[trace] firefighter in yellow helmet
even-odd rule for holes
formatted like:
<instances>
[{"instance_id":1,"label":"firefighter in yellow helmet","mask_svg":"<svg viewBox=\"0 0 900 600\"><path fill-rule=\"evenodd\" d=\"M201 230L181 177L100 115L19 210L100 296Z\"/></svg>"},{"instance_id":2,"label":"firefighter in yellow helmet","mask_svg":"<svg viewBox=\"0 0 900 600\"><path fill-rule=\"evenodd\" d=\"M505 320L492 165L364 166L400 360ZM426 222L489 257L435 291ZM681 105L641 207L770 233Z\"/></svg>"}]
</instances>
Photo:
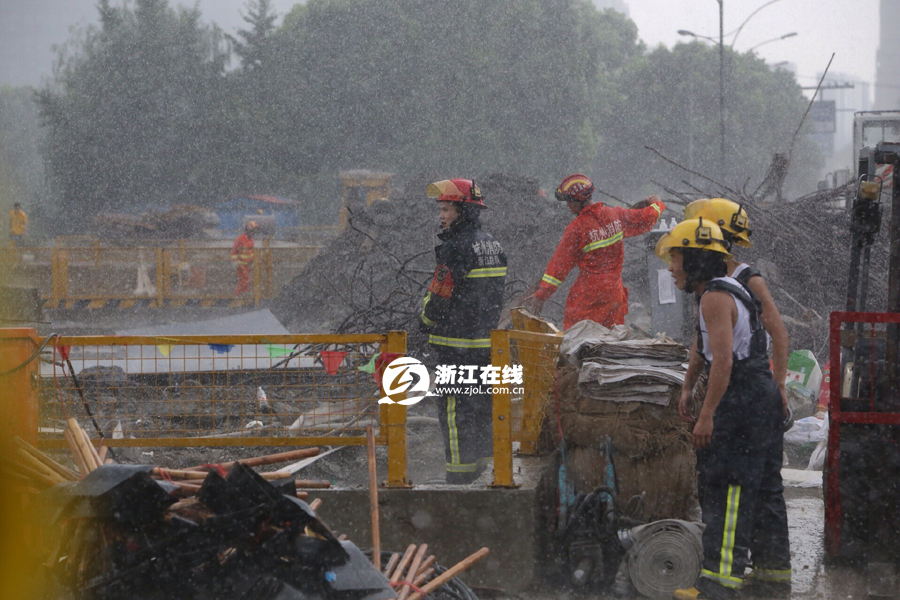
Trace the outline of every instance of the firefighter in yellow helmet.
<instances>
[{"instance_id":1,"label":"firefighter in yellow helmet","mask_svg":"<svg viewBox=\"0 0 900 600\"><path fill-rule=\"evenodd\" d=\"M790 551L781 473L783 446L782 428L783 414L781 395L768 364L766 332L760 320L761 304L752 291L727 275L727 260L731 258L722 229L714 222L699 218L683 221L661 238L656 247L656 255L666 262L678 288L699 298L699 318L696 349L709 372L709 382L700 413L692 430L692 440L697 452L698 488L705 527L702 538L703 554L700 576L693 587L674 591L676 600L732 600L742 585L750 551L753 557L753 581L766 598L790 594Z\"/></svg>"},{"instance_id":2,"label":"firefighter in yellow helmet","mask_svg":"<svg viewBox=\"0 0 900 600\"><path fill-rule=\"evenodd\" d=\"M785 386L789 348L789 336L778 309L773 299L765 280L756 268L731 258L726 260L728 275L751 289L762 302L761 322L771 338L772 354L772 367L776 382L780 389L785 409L787 413L787 400ZM685 208L685 219L701 218L715 223L721 228L728 250L734 245L748 248L752 246L749 216L742 206L730 200L721 198L695 200ZM693 369L689 369L689 374L682 392L682 400L679 405L683 417L690 400L699 365L699 359L694 359L697 364L692 364Z\"/></svg>"}]
</instances>

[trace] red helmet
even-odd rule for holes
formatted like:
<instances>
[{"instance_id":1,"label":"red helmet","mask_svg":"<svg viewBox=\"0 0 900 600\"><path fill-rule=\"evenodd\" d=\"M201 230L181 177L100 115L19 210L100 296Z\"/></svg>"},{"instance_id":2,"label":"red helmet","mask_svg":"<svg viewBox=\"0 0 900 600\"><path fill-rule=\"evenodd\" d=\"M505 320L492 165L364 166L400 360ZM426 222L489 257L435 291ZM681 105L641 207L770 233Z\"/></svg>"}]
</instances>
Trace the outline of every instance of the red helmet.
<instances>
[{"instance_id":1,"label":"red helmet","mask_svg":"<svg viewBox=\"0 0 900 600\"><path fill-rule=\"evenodd\" d=\"M246 223L245 230L248 231L254 231L259 229L259 225L256 221L252 220Z\"/></svg>"},{"instance_id":2,"label":"red helmet","mask_svg":"<svg viewBox=\"0 0 900 600\"><path fill-rule=\"evenodd\" d=\"M557 200L562 201L584 202L591 199L594 189L592 182L585 175L576 173L568 176L562 181L555 193Z\"/></svg>"},{"instance_id":3,"label":"red helmet","mask_svg":"<svg viewBox=\"0 0 900 600\"><path fill-rule=\"evenodd\" d=\"M443 180L429 184L427 188L427 197L432 198L436 198L436 202L457 202L474 205L482 208L486 208L481 191L474 180L458 178Z\"/></svg>"}]
</instances>

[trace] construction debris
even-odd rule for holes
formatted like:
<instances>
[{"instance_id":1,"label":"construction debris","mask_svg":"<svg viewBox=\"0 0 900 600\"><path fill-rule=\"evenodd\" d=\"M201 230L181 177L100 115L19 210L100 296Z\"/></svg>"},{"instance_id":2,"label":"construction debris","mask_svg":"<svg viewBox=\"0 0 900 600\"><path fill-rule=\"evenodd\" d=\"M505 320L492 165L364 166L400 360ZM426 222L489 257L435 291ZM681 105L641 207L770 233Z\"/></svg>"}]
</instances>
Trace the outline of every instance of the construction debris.
<instances>
[{"instance_id":1,"label":"construction debris","mask_svg":"<svg viewBox=\"0 0 900 600\"><path fill-rule=\"evenodd\" d=\"M386 202L378 202L350 216L348 227L314 258L294 281L284 287L274 303L273 312L288 329L297 331L346 333L403 329L411 333L410 346L417 342L417 322L426 288L434 269L434 247L438 244L437 209L424 193L429 180L424 178L406 183L405 193ZM540 194L537 180L498 174L489 174L476 179L484 194L488 209L482 212L482 224L503 246L509 261L506 298L511 301L540 278L571 216L558 202ZM551 317L561 319L561 307L550 301L545 308ZM332 302L322 302L321 298L332 298Z\"/></svg>"},{"instance_id":2,"label":"construction debris","mask_svg":"<svg viewBox=\"0 0 900 600\"><path fill-rule=\"evenodd\" d=\"M186 205L176 205L164 211L150 210L138 215L126 213L100 213L94 218L93 227L106 238L133 239L149 239L158 238L181 239L205 236L204 230L215 229L220 223L218 215L210 209L198 206Z\"/></svg>"},{"instance_id":3,"label":"construction debris","mask_svg":"<svg viewBox=\"0 0 900 600\"><path fill-rule=\"evenodd\" d=\"M48 526L47 539L57 539L45 560L54 597L153 599L171 597L283 600L307 598L420 600L425 597L477 600L473 592L455 577L489 554L485 547L447 570L437 565L426 544L410 546L402 558L378 551L386 564L383 574L345 535L338 538L316 514L323 501L320 497L306 505L307 489L328 488L328 481L293 480L288 470L258 474L253 467L312 458L319 454L315 447L228 462L175 469L149 465L104 464L102 445L98 451L76 419L69 419L65 436L79 470L78 474L17 437L14 457L4 457L1 469L24 489L45 493L40 497L52 507L55 518Z\"/></svg>"},{"instance_id":4,"label":"construction debris","mask_svg":"<svg viewBox=\"0 0 900 600\"><path fill-rule=\"evenodd\" d=\"M55 490L60 511L54 526L62 531L59 544L45 562L60 592L90 598L240 598L266 600L297 598L345 598L377 600L397 597L388 582L351 541L339 541L309 505L239 462L224 477L216 471L208 473L194 499L175 501L172 483L151 479L151 466L106 465L93 471L79 483Z\"/></svg>"}]
</instances>

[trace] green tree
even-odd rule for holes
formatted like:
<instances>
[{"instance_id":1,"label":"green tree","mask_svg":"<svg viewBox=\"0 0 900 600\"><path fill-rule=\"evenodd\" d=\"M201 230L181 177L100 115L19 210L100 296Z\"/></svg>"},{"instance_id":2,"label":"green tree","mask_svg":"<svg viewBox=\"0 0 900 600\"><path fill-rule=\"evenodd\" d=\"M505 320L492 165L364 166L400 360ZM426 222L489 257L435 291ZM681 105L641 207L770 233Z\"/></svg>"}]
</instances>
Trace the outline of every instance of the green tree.
<instances>
[{"instance_id":1,"label":"green tree","mask_svg":"<svg viewBox=\"0 0 900 600\"><path fill-rule=\"evenodd\" d=\"M481 172L492 169L554 175L590 161L596 145L591 138L596 107L610 76L640 50L634 26L615 12L600 13L588 2L568 0L464 0L457 2L410 2L406 0L313 0L296 15L289 15L277 37L284 40L285 61L278 77L292 93L300 90L305 102L295 105L294 138L302 142L304 156L315 158L306 166L315 171L372 165L407 172Z\"/></svg>"},{"instance_id":2,"label":"green tree","mask_svg":"<svg viewBox=\"0 0 900 600\"><path fill-rule=\"evenodd\" d=\"M12 204L18 201L30 212L45 199L44 170L40 149L43 138L37 108L33 100L34 92L31 88L21 87L0 86L0 211L11 208Z\"/></svg>"},{"instance_id":3,"label":"green tree","mask_svg":"<svg viewBox=\"0 0 900 600\"><path fill-rule=\"evenodd\" d=\"M45 151L50 177L67 208L94 211L126 208L156 203L191 202L219 195L233 178L225 97L225 65L229 55L217 28L201 24L198 9L171 9L165 0L136 0L133 6L114 7L106 0L100 0L101 25L89 28L71 43L72 52L61 54L54 82L40 91L38 101L49 136Z\"/></svg>"},{"instance_id":4,"label":"green tree","mask_svg":"<svg viewBox=\"0 0 900 600\"><path fill-rule=\"evenodd\" d=\"M718 48L694 42L687 44L678 44L670 50L662 46L628 65L617 81L615 95L602 119L600 153L596 169L614 190L635 190L655 180L683 189L682 179L703 188L700 181L643 149L645 145L655 148L678 163L735 188L740 188L749 180L749 192L764 177L776 151L786 153L808 103L791 73L781 70L772 71L759 57L726 51L726 164L721 168L720 145L718 74L719 64ZM808 138L800 136L793 157L793 172L800 178L814 176L817 152Z\"/></svg>"}]
</instances>

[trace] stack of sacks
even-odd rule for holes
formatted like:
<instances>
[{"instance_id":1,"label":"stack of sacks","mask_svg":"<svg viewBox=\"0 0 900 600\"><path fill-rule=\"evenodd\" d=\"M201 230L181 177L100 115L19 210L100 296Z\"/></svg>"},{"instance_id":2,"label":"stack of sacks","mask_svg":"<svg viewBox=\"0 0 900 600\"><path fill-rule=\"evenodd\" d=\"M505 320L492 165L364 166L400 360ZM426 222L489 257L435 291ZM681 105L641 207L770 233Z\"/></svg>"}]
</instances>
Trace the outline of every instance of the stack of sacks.
<instances>
[{"instance_id":1,"label":"stack of sacks","mask_svg":"<svg viewBox=\"0 0 900 600\"><path fill-rule=\"evenodd\" d=\"M595 323L583 322L568 330L561 348L561 362L565 365L559 369L559 398L562 431L566 441L568 468L577 492L587 492L604 483L606 466L605 437L611 438L622 501L646 492L644 520L686 519L693 515L697 505L695 490L695 456L691 445L690 426L677 415L677 403L686 368L687 349L662 335L654 339L631 340L626 328L607 329Z\"/></svg>"}]
</instances>

